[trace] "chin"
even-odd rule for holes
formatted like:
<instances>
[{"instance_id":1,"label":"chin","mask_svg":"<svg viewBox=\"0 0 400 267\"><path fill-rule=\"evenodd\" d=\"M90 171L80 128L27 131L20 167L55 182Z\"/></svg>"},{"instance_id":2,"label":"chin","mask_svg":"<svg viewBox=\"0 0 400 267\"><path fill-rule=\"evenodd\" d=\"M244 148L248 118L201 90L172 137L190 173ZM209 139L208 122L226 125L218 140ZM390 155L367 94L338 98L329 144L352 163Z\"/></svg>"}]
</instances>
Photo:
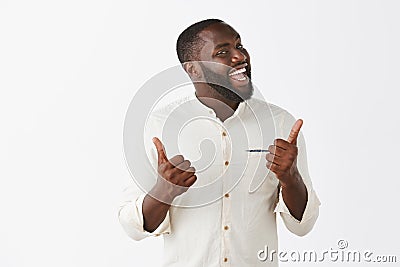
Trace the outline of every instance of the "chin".
<instances>
[{"instance_id":1,"label":"chin","mask_svg":"<svg viewBox=\"0 0 400 267\"><path fill-rule=\"evenodd\" d=\"M253 94L253 87L250 85L241 88L235 87L231 85L226 87L225 86L218 85L209 83L210 86L217 92L225 98L231 101L242 102L246 100L250 99ZM233 89L229 89L227 87L229 87Z\"/></svg>"},{"instance_id":2,"label":"chin","mask_svg":"<svg viewBox=\"0 0 400 267\"><path fill-rule=\"evenodd\" d=\"M235 88L237 93L243 100L247 100L251 98L253 94L254 90L254 89L251 83L250 82L247 86L243 87Z\"/></svg>"}]
</instances>

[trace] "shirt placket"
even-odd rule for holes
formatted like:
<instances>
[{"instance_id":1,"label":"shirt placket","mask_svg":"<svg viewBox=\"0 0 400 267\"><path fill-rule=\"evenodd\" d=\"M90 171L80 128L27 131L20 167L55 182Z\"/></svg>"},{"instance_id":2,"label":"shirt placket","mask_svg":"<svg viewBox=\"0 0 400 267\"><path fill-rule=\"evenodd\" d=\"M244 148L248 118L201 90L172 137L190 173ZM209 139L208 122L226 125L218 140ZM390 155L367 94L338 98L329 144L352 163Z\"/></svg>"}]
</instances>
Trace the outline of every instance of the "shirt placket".
<instances>
[{"instance_id":1,"label":"shirt placket","mask_svg":"<svg viewBox=\"0 0 400 267\"><path fill-rule=\"evenodd\" d=\"M230 246L231 226L232 228L231 219L231 197L230 193L227 193L228 189L226 183L223 183L223 188L224 196L222 197L222 201L221 230L222 235L221 242L222 242L221 247L221 258L222 266L231 266L232 255L230 253ZM230 165L231 151L231 144L229 136L227 131L221 127L220 131L221 139L222 150L223 170L224 174L227 171Z\"/></svg>"}]
</instances>

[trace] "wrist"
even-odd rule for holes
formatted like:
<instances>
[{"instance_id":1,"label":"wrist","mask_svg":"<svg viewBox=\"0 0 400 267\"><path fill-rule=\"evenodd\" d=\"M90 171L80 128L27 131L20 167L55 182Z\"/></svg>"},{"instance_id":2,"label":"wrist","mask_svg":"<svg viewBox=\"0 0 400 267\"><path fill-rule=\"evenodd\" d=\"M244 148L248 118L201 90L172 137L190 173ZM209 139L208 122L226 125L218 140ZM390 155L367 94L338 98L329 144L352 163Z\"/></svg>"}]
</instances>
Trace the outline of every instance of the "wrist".
<instances>
[{"instance_id":1,"label":"wrist","mask_svg":"<svg viewBox=\"0 0 400 267\"><path fill-rule=\"evenodd\" d=\"M164 178L159 178L153 188L150 190L149 195L150 195L157 200L166 204L171 205L171 204L177 195L175 194L173 188L175 186L168 181L163 179Z\"/></svg>"},{"instance_id":2,"label":"wrist","mask_svg":"<svg viewBox=\"0 0 400 267\"><path fill-rule=\"evenodd\" d=\"M294 174L291 175L282 181L281 179L280 184L282 188L282 189L289 188L295 188L301 186L303 183L302 177L300 175L297 170L296 170Z\"/></svg>"}]
</instances>

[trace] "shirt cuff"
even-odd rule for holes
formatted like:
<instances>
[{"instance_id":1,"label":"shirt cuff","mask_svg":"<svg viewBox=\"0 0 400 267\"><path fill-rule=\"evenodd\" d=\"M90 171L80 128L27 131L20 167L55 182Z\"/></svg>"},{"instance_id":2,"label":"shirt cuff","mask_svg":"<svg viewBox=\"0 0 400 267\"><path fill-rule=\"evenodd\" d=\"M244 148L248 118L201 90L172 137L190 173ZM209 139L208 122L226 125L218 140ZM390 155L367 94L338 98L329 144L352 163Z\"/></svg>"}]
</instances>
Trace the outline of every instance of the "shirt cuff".
<instances>
[{"instance_id":1,"label":"shirt cuff","mask_svg":"<svg viewBox=\"0 0 400 267\"><path fill-rule=\"evenodd\" d=\"M318 216L319 212L320 201L314 190L306 185L307 191L307 198L308 196L306 207L303 214L301 221L300 221L294 217L293 216L290 212L285 203L282 194L282 188L280 188L279 199L279 200L274 210L274 212L280 212L283 216L288 217L292 220L298 224L304 224L309 221L309 220Z\"/></svg>"},{"instance_id":2,"label":"shirt cuff","mask_svg":"<svg viewBox=\"0 0 400 267\"><path fill-rule=\"evenodd\" d=\"M171 232L170 227L169 209L167 212L166 216L163 221L157 228L157 229L150 233L143 228L144 223L142 209L145 194L142 194L136 201L136 205L138 214L138 218L140 218L140 220L141 230L147 234L149 236L158 236L162 234L168 234Z\"/></svg>"},{"instance_id":3,"label":"shirt cuff","mask_svg":"<svg viewBox=\"0 0 400 267\"><path fill-rule=\"evenodd\" d=\"M147 194L142 194L134 201L127 202L120 210L119 215L119 219L122 226L129 236L135 240L140 240L147 237L152 236L158 236L162 234L169 234L171 231L170 227L170 223L169 210L166 215L166 216L161 224L153 232L149 232L144 229L143 224L143 216L142 209L144 198Z\"/></svg>"}]
</instances>

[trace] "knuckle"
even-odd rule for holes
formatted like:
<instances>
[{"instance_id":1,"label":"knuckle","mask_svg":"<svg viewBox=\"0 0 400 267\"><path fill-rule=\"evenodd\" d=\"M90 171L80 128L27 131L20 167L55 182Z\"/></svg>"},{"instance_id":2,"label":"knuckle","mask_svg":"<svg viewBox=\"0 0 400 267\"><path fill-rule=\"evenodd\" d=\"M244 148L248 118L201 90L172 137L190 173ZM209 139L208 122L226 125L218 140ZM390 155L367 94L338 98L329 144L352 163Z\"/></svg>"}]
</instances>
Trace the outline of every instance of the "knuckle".
<instances>
[{"instance_id":1,"label":"knuckle","mask_svg":"<svg viewBox=\"0 0 400 267\"><path fill-rule=\"evenodd\" d=\"M193 175L189 180L188 186L192 186L196 181L197 180L197 176L195 175Z\"/></svg>"},{"instance_id":2,"label":"knuckle","mask_svg":"<svg viewBox=\"0 0 400 267\"><path fill-rule=\"evenodd\" d=\"M181 155L175 155L175 156L171 158L171 160L174 164L175 165L183 161L183 156Z\"/></svg>"},{"instance_id":3,"label":"knuckle","mask_svg":"<svg viewBox=\"0 0 400 267\"><path fill-rule=\"evenodd\" d=\"M285 145L287 142L285 140L281 139L275 139L274 144L275 146L284 147L285 147Z\"/></svg>"},{"instance_id":4,"label":"knuckle","mask_svg":"<svg viewBox=\"0 0 400 267\"><path fill-rule=\"evenodd\" d=\"M166 168L166 164L160 164L158 167L158 172L161 173L165 172Z\"/></svg>"},{"instance_id":5,"label":"knuckle","mask_svg":"<svg viewBox=\"0 0 400 267\"><path fill-rule=\"evenodd\" d=\"M174 178L173 171L171 170L166 170L165 172L164 170L164 175L163 177L168 180L172 180L173 176Z\"/></svg>"}]
</instances>

